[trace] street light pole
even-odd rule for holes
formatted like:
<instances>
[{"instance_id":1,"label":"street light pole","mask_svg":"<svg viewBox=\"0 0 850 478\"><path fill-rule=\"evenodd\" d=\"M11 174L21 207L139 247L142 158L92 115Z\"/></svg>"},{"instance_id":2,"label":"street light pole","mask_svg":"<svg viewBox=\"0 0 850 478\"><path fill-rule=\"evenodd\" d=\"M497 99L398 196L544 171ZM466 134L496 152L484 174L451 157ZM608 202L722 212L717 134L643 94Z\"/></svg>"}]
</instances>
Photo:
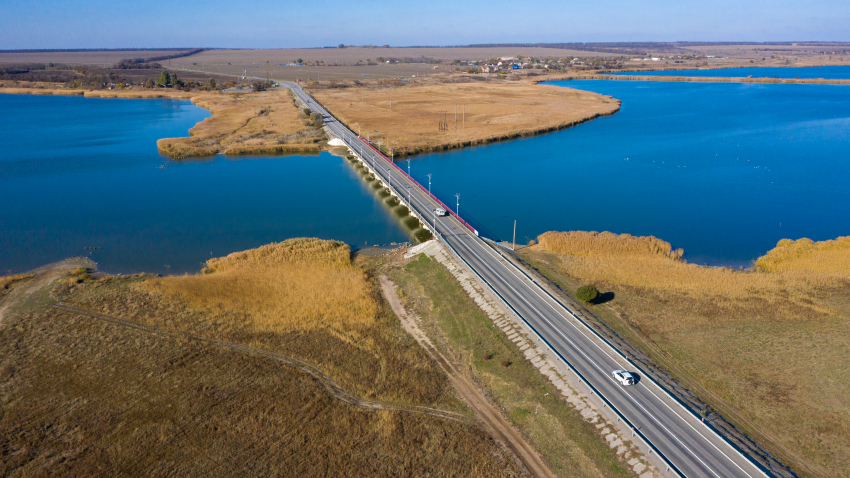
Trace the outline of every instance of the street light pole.
<instances>
[{"instance_id":1,"label":"street light pole","mask_svg":"<svg viewBox=\"0 0 850 478\"><path fill-rule=\"evenodd\" d=\"M390 189L392 188L391 183L391 179L390 168L387 168L388 182Z\"/></svg>"},{"instance_id":2,"label":"street light pole","mask_svg":"<svg viewBox=\"0 0 850 478\"><path fill-rule=\"evenodd\" d=\"M410 176L410 158L407 159L408 167L408 176Z\"/></svg>"},{"instance_id":3,"label":"street light pole","mask_svg":"<svg viewBox=\"0 0 850 478\"><path fill-rule=\"evenodd\" d=\"M456 212L456 214L459 218L459 197L460 195L461 194L457 193L455 195L457 199Z\"/></svg>"},{"instance_id":4,"label":"street light pole","mask_svg":"<svg viewBox=\"0 0 850 478\"><path fill-rule=\"evenodd\" d=\"M431 194L431 178L432 174L430 173L428 174L427 174L429 181L429 188L428 190L430 196Z\"/></svg>"},{"instance_id":5,"label":"street light pole","mask_svg":"<svg viewBox=\"0 0 850 478\"><path fill-rule=\"evenodd\" d=\"M434 208L433 210L432 208L433 216L433 226L435 234L435 235L437 234L436 221L436 208Z\"/></svg>"}]
</instances>

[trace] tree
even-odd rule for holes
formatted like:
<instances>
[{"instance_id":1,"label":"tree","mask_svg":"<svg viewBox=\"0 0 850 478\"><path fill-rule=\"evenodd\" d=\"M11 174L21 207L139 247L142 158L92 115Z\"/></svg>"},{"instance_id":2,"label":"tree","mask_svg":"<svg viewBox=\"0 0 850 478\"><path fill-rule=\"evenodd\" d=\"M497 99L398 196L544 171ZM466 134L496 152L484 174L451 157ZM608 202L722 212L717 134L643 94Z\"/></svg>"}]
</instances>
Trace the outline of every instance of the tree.
<instances>
[{"instance_id":1,"label":"tree","mask_svg":"<svg viewBox=\"0 0 850 478\"><path fill-rule=\"evenodd\" d=\"M156 79L156 84L159 86L163 86L163 87L171 83L171 79L170 75L167 70L163 70L157 80Z\"/></svg>"},{"instance_id":2,"label":"tree","mask_svg":"<svg viewBox=\"0 0 850 478\"><path fill-rule=\"evenodd\" d=\"M581 301L588 303L591 302L599 296L599 293L597 289L594 285L586 285L577 289L576 294L576 298Z\"/></svg>"},{"instance_id":3,"label":"tree","mask_svg":"<svg viewBox=\"0 0 850 478\"><path fill-rule=\"evenodd\" d=\"M154 88L157 84L155 80L151 78L150 78L145 81L143 86L146 88Z\"/></svg>"},{"instance_id":4,"label":"tree","mask_svg":"<svg viewBox=\"0 0 850 478\"><path fill-rule=\"evenodd\" d=\"M339 44L338 48L342 49L346 47L344 44Z\"/></svg>"},{"instance_id":5,"label":"tree","mask_svg":"<svg viewBox=\"0 0 850 478\"><path fill-rule=\"evenodd\" d=\"M301 64L303 64L303 60L302 58L298 58L296 62L296 63L300 65Z\"/></svg>"},{"instance_id":6,"label":"tree","mask_svg":"<svg viewBox=\"0 0 850 478\"><path fill-rule=\"evenodd\" d=\"M210 78L207 83L205 87L209 90L215 90L216 88L216 81L212 78Z\"/></svg>"}]
</instances>

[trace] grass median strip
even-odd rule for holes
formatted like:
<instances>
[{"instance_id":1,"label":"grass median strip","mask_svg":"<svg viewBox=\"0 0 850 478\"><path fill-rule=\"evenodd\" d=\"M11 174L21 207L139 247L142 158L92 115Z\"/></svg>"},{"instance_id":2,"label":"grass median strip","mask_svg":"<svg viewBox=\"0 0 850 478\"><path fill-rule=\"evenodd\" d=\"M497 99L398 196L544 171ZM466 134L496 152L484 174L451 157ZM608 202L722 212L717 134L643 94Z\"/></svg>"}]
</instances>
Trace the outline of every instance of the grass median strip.
<instances>
[{"instance_id":1,"label":"grass median strip","mask_svg":"<svg viewBox=\"0 0 850 478\"><path fill-rule=\"evenodd\" d=\"M491 399L526 437L558 476L632 476L631 471L599 437L596 428L584 419L580 413L563 400L555 387L548 382L532 364L526 361L517 346L499 331L465 292L452 274L436 261L421 254L418 259L389 274L399 287L402 300L425 320L425 329L447 357L453 357L461 370L469 370Z\"/></svg>"}]
</instances>

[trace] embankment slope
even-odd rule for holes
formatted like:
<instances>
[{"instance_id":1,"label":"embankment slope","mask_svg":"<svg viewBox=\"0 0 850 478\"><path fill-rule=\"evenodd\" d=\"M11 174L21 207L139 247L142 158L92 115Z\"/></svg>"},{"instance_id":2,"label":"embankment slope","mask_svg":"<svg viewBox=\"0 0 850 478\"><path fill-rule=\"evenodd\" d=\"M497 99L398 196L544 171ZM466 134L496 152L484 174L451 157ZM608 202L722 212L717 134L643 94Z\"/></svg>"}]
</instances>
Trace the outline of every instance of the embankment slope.
<instances>
[{"instance_id":1,"label":"embankment slope","mask_svg":"<svg viewBox=\"0 0 850 478\"><path fill-rule=\"evenodd\" d=\"M604 293L599 303L589 305L589 309L728 419L747 432L784 463L804 476L833 476L846 474L850 468L850 417L843 397L850 396L850 371L847 364L846 345L850 340L850 243L845 239L820 243L785 240L758 261L755 271L704 267L682 261L680 251L673 251L669 244L657 238L577 231L544 233L539 238L541 244L523 249L520 255L568 291L592 282Z\"/></svg>"}]
</instances>

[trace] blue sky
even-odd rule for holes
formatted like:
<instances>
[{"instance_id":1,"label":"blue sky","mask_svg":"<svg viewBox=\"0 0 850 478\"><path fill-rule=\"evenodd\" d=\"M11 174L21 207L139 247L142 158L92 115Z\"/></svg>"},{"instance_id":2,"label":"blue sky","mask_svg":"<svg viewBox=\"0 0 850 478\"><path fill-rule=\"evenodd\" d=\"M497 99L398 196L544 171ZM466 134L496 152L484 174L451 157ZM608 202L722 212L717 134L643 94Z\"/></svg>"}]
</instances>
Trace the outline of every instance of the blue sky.
<instances>
[{"instance_id":1,"label":"blue sky","mask_svg":"<svg viewBox=\"0 0 850 478\"><path fill-rule=\"evenodd\" d=\"M338 2L334 1L299 1L143 0L4 0L0 20L0 49L47 48L185 47L229 47L252 48L312 47L344 44L447 45L478 43L605 41L759 41L798 40L850 41L850 4L845 0L683 0L553 0L381 1Z\"/></svg>"}]
</instances>

